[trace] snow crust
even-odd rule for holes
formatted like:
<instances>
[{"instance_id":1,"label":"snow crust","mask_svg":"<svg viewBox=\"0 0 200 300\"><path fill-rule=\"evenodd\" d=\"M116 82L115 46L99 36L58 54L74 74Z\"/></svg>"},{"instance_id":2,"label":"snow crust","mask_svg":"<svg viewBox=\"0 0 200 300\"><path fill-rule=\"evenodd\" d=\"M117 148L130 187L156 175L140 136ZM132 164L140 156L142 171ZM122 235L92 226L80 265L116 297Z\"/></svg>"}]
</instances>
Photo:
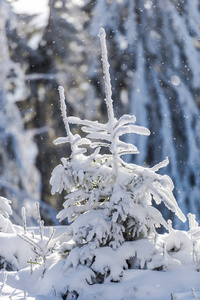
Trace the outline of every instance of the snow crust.
<instances>
[{"instance_id":1,"label":"snow crust","mask_svg":"<svg viewBox=\"0 0 200 300\"><path fill-rule=\"evenodd\" d=\"M62 299L60 295L68 290L68 299L73 299L74 291L80 293L78 299L114 299L118 300L127 299L169 299L170 295L173 295L174 299L194 299L194 294L197 300L200 296L200 291L199 287L200 277L200 273L196 271L196 267L193 249L193 240L191 237L198 233L198 242L199 244L200 227L193 227L188 232L172 230L168 233L164 235L158 235L156 243L149 240L140 240L122 244L122 246L115 250L109 247L98 248L93 252L96 258L91 268L79 265L75 262L80 254L83 259L84 250L80 248L71 257L67 256L74 263L70 266L66 267L66 259L62 258L57 253L52 253L47 260L45 273L43 273L43 266L38 264L33 266L33 273L27 263L34 254L32 247L22 239L15 234L8 233L0 235L0 255L5 255L6 259L12 261L19 270L9 272L4 269L0 270L0 290L1 296L5 299L20 299L24 297L24 290L26 295L27 299ZM97 271L104 275L109 269L110 273L103 284L97 283L92 285L92 279ZM72 243L65 238L60 249L63 250ZM55 228L58 236L63 233L63 228L59 226ZM127 259L131 257L132 269L128 269ZM152 270L162 265L164 266L162 271ZM45 241L49 238L46 230ZM3 285L5 274L7 274L6 281ZM27 229L28 235L30 232L29 227ZM38 235L36 239L40 239ZM163 250L163 242L165 245Z\"/></svg>"}]
</instances>

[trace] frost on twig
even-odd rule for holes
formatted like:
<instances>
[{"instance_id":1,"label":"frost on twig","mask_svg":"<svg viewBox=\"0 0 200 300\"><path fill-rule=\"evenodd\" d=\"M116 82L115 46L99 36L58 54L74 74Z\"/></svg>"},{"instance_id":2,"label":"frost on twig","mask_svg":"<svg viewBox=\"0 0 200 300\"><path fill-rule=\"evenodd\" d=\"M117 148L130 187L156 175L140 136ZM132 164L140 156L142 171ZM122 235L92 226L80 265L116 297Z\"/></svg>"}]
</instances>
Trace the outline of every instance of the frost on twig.
<instances>
[{"instance_id":1,"label":"frost on twig","mask_svg":"<svg viewBox=\"0 0 200 300\"><path fill-rule=\"evenodd\" d=\"M99 34L101 46L102 61L104 77L105 87L106 98L106 102L108 113L108 118L111 123L114 119L114 114L112 102L113 102L112 98L111 83L110 75L109 71L109 67L107 51L106 42L106 34L104 29L100 27Z\"/></svg>"},{"instance_id":2,"label":"frost on twig","mask_svg":"<svg viewBox=\"0 0 200 300\"><path fill-rule=\"evenodd\" d=\"M67 118L66 108L64 92L64 88L61 86L58 87L59 92L60 100L61 113L65 127L65 128L67 135L70 145L72 145L72 134L70 130L69 125Z\"/></svg>"},{"instance_id":3,"label":"frost on twig","mask_svg":"<svg viewBox=\"0 0 200 300\"><path fill-rule=\"evenodd\" d=\"M36 211L38 219L38 221L40 232L41 240L43 240L44 232L44 222L41 218L40 211L39 203L37 201L36 204Z\"/></svg>"}]
</instances>

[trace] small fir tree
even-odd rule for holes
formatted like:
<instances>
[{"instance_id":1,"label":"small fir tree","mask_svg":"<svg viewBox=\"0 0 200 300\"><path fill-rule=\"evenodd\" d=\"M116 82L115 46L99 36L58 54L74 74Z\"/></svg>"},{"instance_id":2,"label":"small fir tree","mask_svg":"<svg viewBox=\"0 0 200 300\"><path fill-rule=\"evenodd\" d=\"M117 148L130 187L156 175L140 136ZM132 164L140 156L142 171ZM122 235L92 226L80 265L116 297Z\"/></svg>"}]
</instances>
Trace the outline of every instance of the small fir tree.
<instances>
[{"instance_id":1,"label":"small fir tree","mask_svg":"<svg viewBox=\"0 0 200 300\"><path fill-rule=\"evenodd\" d=\"M125 162L121 157L126 154L135 154L139 153L138 149L133 145L120 140L121 135L132 133L143 135L150 135L149 129L135 125L136 120L135 116L123 115L118 121L114 115L109 69L105 36L105 31L101 28L99 34L101 43L102 61L105 85L106 103L108 115L108 122L103 124L96 121L82 120L76 117L67 117L66 110L64 89L59 87L62 116L66 129L67 137L58 138L54 144L69 143L71 147L71 157L61 159L62 164L58 165L53 171L50 182L52 186L52 193L66 191L67 195L63 204L64 209L60 211L57 217L61 220L67 218L72 223L68 228L68 233L73 241L73 245L66 244L62 247L67 255L65 266L66 270L69 266L86 265L94 272L93 276L97 282L102 282L107 276L110 280L119 281L124 268L138 266L138 258L140 267L144 268L151 259L151 265L158 267L163 264L163 260L166 256L152 263L152 258L156 251L156 242L153 244L157 237L156 228L162 225L168 229L167 223L158 209L152 206L153 199L156 204L164 203L167 208L173 212L184 222L186 218L179 208L172 192L174 187L171 179L166 175L160 175L155 172L168 164L168 158L152 168L147 168ZM77 134L73 134L70 129L70 124L79 125L86 136L82 137ZM140 242L142 238L148 250L146 254L140 255ZM91 155L87 155L86 145L95 149ZM104 146L108 149L108 154L102 154ZM117 263L111 263L115 259Z\"/></svg>"}]
</instances>

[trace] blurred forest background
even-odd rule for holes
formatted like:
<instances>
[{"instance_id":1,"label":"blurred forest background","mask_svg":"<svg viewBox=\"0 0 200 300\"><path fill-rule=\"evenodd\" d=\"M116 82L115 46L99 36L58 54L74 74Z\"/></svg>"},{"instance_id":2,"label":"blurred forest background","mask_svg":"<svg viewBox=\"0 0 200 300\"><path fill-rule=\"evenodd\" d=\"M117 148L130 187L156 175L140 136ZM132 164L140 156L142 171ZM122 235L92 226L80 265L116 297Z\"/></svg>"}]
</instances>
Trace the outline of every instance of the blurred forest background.
<instances>
[{"instance_id":1,"label":"blurred forest background","mask_svg":"<svg viewBox=\"0 0 200 300\"><path fill-rule=\"evenodd\" d=\"M53 168L59 163L61 157L69 156L70 152L66 145L55 146L52 141L60 136L66 136L59 106L58 86L62 85L65 89L68 106L68 114L94 120L105 120L104 86L102 74L98 33L101 26L106 29L115 112L118 117L125 113L136 114L137 124L148 127L151 131L151 137L127 136L127 141L136 144L140 151L139 155L126 158L127 160L141 165L152 166L169 156L170 164L162 171L172 178L175 186L174 193L181 209L185 214L189 212L196 213L198 222L200 218L200 0L43 0L46 5L45 10L39 14L34 11L30 0L28 12L20 12L16 9L18 0L0 0L0 195L12 200L14 222L21 224L21 209L24 205L27 209L28 225L34 225L34 202L40 202L42 216L47 224L58 224L56 213L62 206L64 195L50 195L51 187L49 181Z\"/></svg>"}]
</instances>

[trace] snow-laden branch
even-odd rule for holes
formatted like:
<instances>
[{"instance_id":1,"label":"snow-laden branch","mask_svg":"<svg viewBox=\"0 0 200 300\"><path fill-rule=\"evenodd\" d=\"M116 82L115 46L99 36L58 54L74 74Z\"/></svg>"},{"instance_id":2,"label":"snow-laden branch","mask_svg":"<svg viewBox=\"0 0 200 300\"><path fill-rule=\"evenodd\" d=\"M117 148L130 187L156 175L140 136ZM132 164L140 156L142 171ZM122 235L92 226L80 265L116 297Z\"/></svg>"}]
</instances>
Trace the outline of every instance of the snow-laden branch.
<instances>
[{"instance_id":1,"label":"snow-laden branch","mask_svg":"<svg viewBox=\"0 0 200 300\"><path fill-rule=\"evenodd\" d=\"M152 167L151 170L155 172L156 172L160 169L167 166L169 164L169 160L167 156L166 159Z\"/></svg>"}]
</instances>

